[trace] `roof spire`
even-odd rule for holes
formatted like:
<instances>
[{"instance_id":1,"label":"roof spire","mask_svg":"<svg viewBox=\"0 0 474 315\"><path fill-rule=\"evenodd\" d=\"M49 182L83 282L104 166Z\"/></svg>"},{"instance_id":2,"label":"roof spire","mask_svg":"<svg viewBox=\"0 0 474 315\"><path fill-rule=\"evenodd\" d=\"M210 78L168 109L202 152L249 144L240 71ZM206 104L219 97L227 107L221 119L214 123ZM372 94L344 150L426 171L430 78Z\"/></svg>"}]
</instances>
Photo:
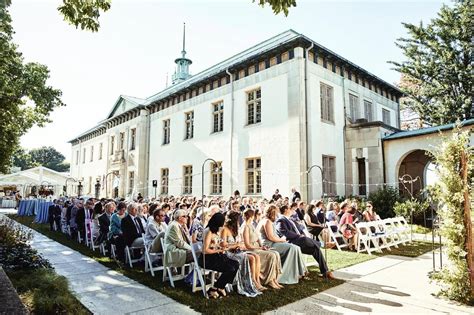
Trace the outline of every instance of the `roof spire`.
<instances>
[{"instance_id":1,"label":"roof spire","mask_svg":"<svg viewBox=\"0 0 474 315\"><path fill-rule=\"evenodd\" d=\"M186 35L185 23L183 23L183 42L182 46L181 57L176 59L175 62L177 66L175 72L172 77L172 84L175 84L184 81L190 77L191 76L189 72L189 67L192 63L192 61L186 57L185 43Z\"/></svg>"},{"instance_id":2,"label":"roof spire","mask_svg":"<svg viewBox=\"0 0 474 315\"><path fill-rule=\"evenodd\" d=\"M185 58L186 51L185 48L185 35L186 31L185 27L185 23L183 23L183 45L182 54L182 58Z\"/></svg>"}]
</instances>

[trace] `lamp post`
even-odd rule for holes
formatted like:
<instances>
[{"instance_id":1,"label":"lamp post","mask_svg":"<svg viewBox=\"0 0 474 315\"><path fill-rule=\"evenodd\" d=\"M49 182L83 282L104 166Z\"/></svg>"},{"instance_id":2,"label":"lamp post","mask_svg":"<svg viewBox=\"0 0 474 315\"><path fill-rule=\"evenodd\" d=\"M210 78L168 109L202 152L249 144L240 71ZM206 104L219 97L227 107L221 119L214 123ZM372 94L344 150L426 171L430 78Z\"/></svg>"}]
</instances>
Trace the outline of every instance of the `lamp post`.
<instances>
[{"instance_id":1,"label":"lamp post","mask_svg":"<svg viewBox=\"0 0 474 315\"><path fill-rule=\"evenodd\" d=\"M323 189L324 179L324 172L323 168L318 165L314 164L316 165L312 165L307 171L308 179L309 177L310 172L311 174L312 169L316 167L317 168L320 170L322 182L321 193L322 198L324 195ZM324 249L324 254L327 265L329 265L327 258L327 244L325 244ZM323 229L326 228L327 228L326 223L326 215L324 215ZM309 184L308 186L308 200L309 198Z\"/></svg>"},{"instance_id":2,"label":"lamp post","mask_svg":"<svg viewBox=\"0 0 474 315\"><path fill-rule=\"evenodd\" d=\"M413 183L420 179L418 175L414 180L413 177L409 174L403 174L399 179L402 184L407 192L409 192L411 198L413 201ZM410 230L410 242L414 241L413 240L413 208L411 208L410 217L410 225L411 223ZM410 185L410 189L409 191L405 184L405 183L409 183ZM404 179L407 178L408 178L408 180Z\"/></svg>"},{"instance_id":3,"label":"lamp post","mask_svg":"<svg viewBox=\"0 0 474 315\"><path fill-rule=\"evenodd\" d=\"M217 166L218 163L213 159L212 158L208 158L203 162L202 166L201 177L201 195L203 200L204 198L204 168L205 164L207 161L211 161Z\"/></svg>"},{"instance_id":4,"label":"lamp post","mask_svg":"<svg viewBox=\"0 0 474 315\"><path fill-rule=\"evenodd\" d=\"M101 184L100 183L100 179L98 178L96 179L95 190L95 198L98 199L99 199L100 191Z\"/></svg>"},{"instance_id":5,"label":"lamp post","mask_svg":"<svg viewBox=\"0 0 474 315\"><path fill-rule=\"evenodd\" d=\"M213 159L212 158L208 158L203 162L201 172L201 195L203 200L204 198L204 168L205 164L207 161L211 161L217 166L218 163ZM204 278L204 288L206 288L206 279L205 275L206 271L205 258L206 255L203 253L203 260ZM206 294L206 299L207 297L207 292Z\"/></svg>"},{"instance_id":6,"label":"lamp post","mask_svg":"<svg viewBox=\"0 0 474 315\"><path fill-rule=\"evenodd\" d=\"M71 177L70 177L66 179L65 184L65 195L67 195L67 191L68 181L71 180L75 182L77 182L77 180L75 178Z\"/></svg>"}]
</instances>

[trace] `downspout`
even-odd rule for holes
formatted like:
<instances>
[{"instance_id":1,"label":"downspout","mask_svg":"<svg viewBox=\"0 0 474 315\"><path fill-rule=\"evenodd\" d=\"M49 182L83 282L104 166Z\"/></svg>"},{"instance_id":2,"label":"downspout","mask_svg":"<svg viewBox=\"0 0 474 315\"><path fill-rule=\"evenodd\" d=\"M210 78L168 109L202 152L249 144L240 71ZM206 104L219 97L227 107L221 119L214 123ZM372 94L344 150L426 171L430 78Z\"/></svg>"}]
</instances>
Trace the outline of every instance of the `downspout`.
<instances>
[{"instance_id":1,"label":"downspout","mask_svg":"<svg viewBox=\"0 0 474 315\"><path fill-rule=\"evenodd\" d=\"M234 123L234 86L233 82L234 82L232 73L227 69L226 68L226 73L228 74L230 78L231 94L231 109L230 130L230 166L229 176L230 186L230 194L234 193L233 192L233 145Z\"/></svg>"},{"instance_id":2,"label":"downspout","mask_svg":"<svg viewBox=\"0 0 474 315\"><path fill-rule=\"evenodd\" d=\"M380 139L382 154L382 162L383 180L383 184L385 187L386 179L386 170L385 159L385 155L384 142L382 138Z\"/></svg>"},{"instance_id":3,"label":"downspout","mask_svg":"<svg viewBox=\"0 0 474 315\"><path fill-rule=\"evenodd\" d=\"M310 199L310 194L309 175L308 171L309 157L309 142L308 119L308 89L309 91L308 82L308 60L309 52L314 46L314 42L311 42L311 45L305 49L305 54L304 59L305 57L304 70L304 99L305 105L304 103L305 137L305 161L304 170L306 174L306 188L307 194L306 198L309 203Z\"/></svg>"},{"instance_id":4,"label":"downspout","mask_svg":"<svg viewBox=\"0 0 474 315\"><path fill-rule=\"evenodd\" d=\"M346 130L347 126L346 111L346 99L345 97L346 93L345 86L345 82L344 71L341 72L343 72L342 76L342 80L343 100L344 120L343 133L343 153L344 173L344 182L347 182L347 169L346 160L347 162L346 153ZM344 194L347 195L346 185L344 185ZM350 196L352 193L351 191Z\"/></svg>"},{"instance_id":5,"label":"downspout","mask_svg":"<svg viewBox=\"0 0 474 315\"><path fill-rule=\"evenodd\" d=\"M149 168L150 162L150 147L151 137L150 133L151 127L151 116L150 109L146 107L145 108L146 112L147 110L147 121L146 134L147 138L146 140L147 146L145 166L145 173L146 179L145 184L146 190L144 195L150 197L150 193L149 189L150 187L149 182L150 172Z\"/></svg>"}]
</instances>

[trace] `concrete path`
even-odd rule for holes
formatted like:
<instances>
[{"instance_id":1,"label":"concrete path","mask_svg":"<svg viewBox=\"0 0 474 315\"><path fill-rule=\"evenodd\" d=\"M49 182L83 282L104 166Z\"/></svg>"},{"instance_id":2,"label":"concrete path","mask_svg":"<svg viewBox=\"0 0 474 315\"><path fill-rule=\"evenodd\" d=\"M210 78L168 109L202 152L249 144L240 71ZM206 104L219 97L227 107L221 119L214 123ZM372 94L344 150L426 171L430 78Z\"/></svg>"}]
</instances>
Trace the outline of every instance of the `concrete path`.
<instances>
[{"instance_id":1,"label":"concrete path","mask_svg":"<svg viewBox=\"0 0 474 315\"><path fill-rule=\"evenodd\" d=\"M60 244L33 230L34 237L31 245L53 265L57 273L67 278L71 289L75 292L78 300L94 314L198 314L188 306L183 305L166 296L116 272L66 246Z\"/></svg>"},{"instance_id":2,"label":"concrete path","mask_svg":"<svg viewBox=\"0 0 474 315\"><path fill-rule=\"evenodd\" d=\"M474 314L474 308L457 304L431 295L439 290L439 286L429 282L427 273L432 270L432 253L427 253L416 258L410 258L398 256L385 256L356 265L336 271L335 276L348 281L341 285L267 313L268 314L353 314L361 313L384 314ZM439 266L439 259L436 264Z\"/></svg>"}]
</instances>

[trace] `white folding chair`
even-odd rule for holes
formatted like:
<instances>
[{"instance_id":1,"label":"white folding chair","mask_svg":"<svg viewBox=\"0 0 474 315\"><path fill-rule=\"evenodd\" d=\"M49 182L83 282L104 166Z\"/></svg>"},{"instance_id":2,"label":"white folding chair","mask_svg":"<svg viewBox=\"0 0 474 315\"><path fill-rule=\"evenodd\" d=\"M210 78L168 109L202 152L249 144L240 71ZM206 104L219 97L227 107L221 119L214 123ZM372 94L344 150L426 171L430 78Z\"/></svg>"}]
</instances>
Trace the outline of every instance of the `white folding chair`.
<instances>
[{"instance_id":1,"label":"white folding chair","mask_svg":"<svg viewBox=\"0 0 474 315\"><path fill-rule=\"evenodd\" d=\"M192 265L194 264L186 264L178 268L181 268L181 272L178 274L173 275L173 271L172 268L174 267L169 267L165 265L164 260L164 256L163 259L163 282L169 280L170 284L174 289L174 286L175 288L174 281L178 281L184 279L186 276L186 268L187 266L189 270L192 270ZM160 239L163 251L163 255L166 255L165 254L166 249L164 241L164 237Z\"/></svg>"},{"instance_id":2,"label":"white folding chair","mask_svg":"<svg viewBox=\"0 0 474 315\"><path fill-rule=\"evenodd\" d=\"M339 231L338 228L338 224L335 222L327 222L329 235L330 235L330 240L336 244L337 249L341 251L343 247L344 248L348 247L348 244L346 240L343 236ZM336 231L334 232L332 228L332 226L336 226Z\"/></svg>"},{"instance_id":3,"label":"white folding chair","mask_svg":"<svg viewBox=\"0 0 474 315\"><path fill-rule=\"evenodd\" d=\"M132 254L134 250L143 250L144 248L144 246L128 246L128 244L125 248L125 263L128 263L131 269L133 267L133 263L135 263L141 261L142 259L141 257L133 259L132 258Z\"/></svg>"},{"instance_id":4,"label":"white folding chair","mask_svg":"<svg viewBox=\"0 0 474 315\"><path fill-rule=\"evenodd\" d=\"M208 298L207 292L208 288L213 287L215 280L215 275L216 271L211 270L207 270L198 265L199 263L197 255L193 246L191 246L192 250L193 259L194 261L192 291L193 293L197 291L202 290L204 297ZM210 275L211 279L210 283L204 286L204 278L206 275ZM198 283L199 280L199 285Z\"/></svg>"},{"instance_id":5,"label":"white folding chair","mask_svg":"<svg viewBox=\"0 0 474 315\"><path fill-rule=\"evenodd\" d=\"M152 242L148 242L148 244L145 244L145 272L151 271L150 272L151 274L154 278L155 273L153 272L162 270L164 274L164 271L165 273L163 262L163 252L151 252ZM159 259L161 259L162 262L161 266L153 266L153 263ZM145 236L146 235L142 234L143 239L145 240Z\"/></svg>"}]
</instances>

